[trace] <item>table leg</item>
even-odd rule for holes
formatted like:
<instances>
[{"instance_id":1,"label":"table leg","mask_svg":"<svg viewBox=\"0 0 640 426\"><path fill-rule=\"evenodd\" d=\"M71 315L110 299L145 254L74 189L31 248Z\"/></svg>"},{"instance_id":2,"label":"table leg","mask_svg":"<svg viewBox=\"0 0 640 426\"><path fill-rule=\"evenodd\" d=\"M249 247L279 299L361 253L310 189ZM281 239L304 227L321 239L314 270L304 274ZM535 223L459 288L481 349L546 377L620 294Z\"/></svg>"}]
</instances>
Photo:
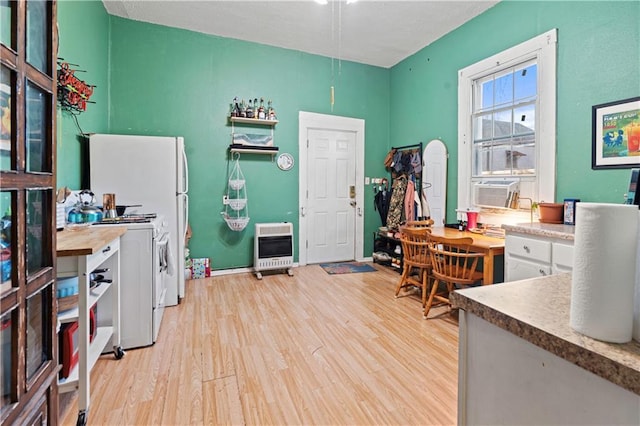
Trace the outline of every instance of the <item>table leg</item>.
<instances>
[{"instance_id":1,"label":"table leg","mask_svg":"<svg viewBox=\"0 0 640 426\"><path fill-rule=\"evenodd\" d=\"M494 253L490 250L484 255L483 274L483 285L489 285L494 283Z\"/></svg>"}]
</instances>

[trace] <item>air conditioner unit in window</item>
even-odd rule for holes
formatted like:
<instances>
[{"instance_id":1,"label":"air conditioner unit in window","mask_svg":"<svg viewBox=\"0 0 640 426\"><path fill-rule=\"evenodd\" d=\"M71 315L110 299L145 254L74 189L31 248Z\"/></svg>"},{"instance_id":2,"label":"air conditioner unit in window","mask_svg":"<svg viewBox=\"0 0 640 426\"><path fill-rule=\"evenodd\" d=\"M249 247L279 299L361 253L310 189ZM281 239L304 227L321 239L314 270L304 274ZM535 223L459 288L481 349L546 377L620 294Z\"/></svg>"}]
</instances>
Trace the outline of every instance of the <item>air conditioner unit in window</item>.
<instances>
[{"instance_id":1,"label":"air conditioner unit in window","mask_svg":"<svg viewBox=\"0 0 640 426\"><path fill-rule=\"evenodd\" d=\"M519 182L515 180L486 180L474 183L474 204L478 206L497 208L505 208L509 207L515 192L519 191Z\"/></svg>"},{"instance_id":2,"label":"air conditioner unit in window","mask_svg":"<svg viewBox=\"0 0 640 426\"><path fill-rule=\"evenodd\" d=\"M286 269L288 275L292 276L293 256L293 225L290 223L283 222L281 223L256 223L255 228L254 253L254 268L257 279L262 279L261 271L281 269Z\"/></svg>"}]
</instances>

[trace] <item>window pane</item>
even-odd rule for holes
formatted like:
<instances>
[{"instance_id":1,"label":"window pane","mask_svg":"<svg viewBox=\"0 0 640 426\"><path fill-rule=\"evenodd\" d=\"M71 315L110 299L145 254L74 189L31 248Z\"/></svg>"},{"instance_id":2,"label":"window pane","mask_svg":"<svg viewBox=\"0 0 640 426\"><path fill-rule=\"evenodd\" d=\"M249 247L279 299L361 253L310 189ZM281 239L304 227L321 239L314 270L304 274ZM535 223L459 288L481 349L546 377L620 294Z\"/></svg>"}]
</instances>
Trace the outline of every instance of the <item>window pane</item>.
<instances>
[{"instance_id":1,"label":"window pane","mask_svg":"<svg viewBox=\"0 0 640 426\"><path fill-rule=\"evenodd\" d=\"M29 190L27 193L27 204L26 208L27 216L27 271L28 275L37 271L43 267L50 266L45 264L45 249L43 240L43 236L47 229L48 207L44 190Z\"/></svg>"},{"instance_id":2,"label":"window pane","mask_svg":"<svg viewBox=\"0 0 640 426\"><path fill-rule=\"evenodd\" d=\"M27 316L26 365L27 379L30 380L40 367L47 359L45 351L45 338L47 331L46 311L47 289L27 299Z\"/></svg>"},{"instance_id":3,"label":"window pane","mask_svg":"<svg viewBox=\"0 0 640 426\"><path fill-rule=\"evenodd\" d=\"M474 84L474 111L476 112L482 110L488 109L493 107L494 103L494 95L493 88L494 86L493 75L479 80Z\"/></svg>"},{"instance_id":4,"label":"window pane","mask_svg":"<svg viewBox=\"0 0 640 426\"><path fill-rule=\"evenodd\" d=\"M495 106L510 104L513 102L513 75L510 69L502 75L497 75L495 79Z\"/></svg>"},{"instance_id":5,"label":"window pane","mask_svg":"<svg viewBox=\"0 0 640 426\"><path fill-rule=\"evenodd\" d=\"M480 140L484 140L489 139L493 137L492 128L492 114L487 114L474 118L474 133L473 137L474 141Z\"/></svg>"},{"instance_id":6,"label":"window pane","mask_svg":"<svg viewBox=\"0 0 640 426\"><path fill-rule=\"evenodd\" d=\"M494 138L500 138L507 137L511 136L512 132L512 110L507 110L494 113L494 120L493 124L494 128Z\"/></svg>"},{"instance_id":7,"label":"window pane","mask_svg":"<svg viewBox=\"0 0 640 426\"><path fill-rule=\"evenodd\" d=\"M535 132L535 104L530 104L532 105L528 105L514 109L514 133L515 135Z\"/></svg>"},{"instance_id":8,"label":"window pane","mask_svg":"<svg viewBox=\"0 0 640 426\"><path fill-rule=\"evenodd\" d=\"M515 92L514 101L519 102L535 98L537 91L537 66L535 63L530 65L526 65L515 70L515 84L514 82Z\"/></svg>"},{"instance_id":9,"label":"window pane","mask_svg":"<svg viewBox=\"0 0 640 426\"><path fill-rule=\"evenodd\" d=\"M14 116L12 100L14 99L13 93L12 72L7 67L3 66L0 69L0 170L11 170L11 151L12 129L15 121Z\"/></svg>"},{"instance_id":10,"label":"window pane","mask_svg":"<svg viewBox=\"0 0 640 426\"><path fill-rule=\"evenodd\" d=\"M27 3L27 61L36 68L49 75L50 74L47 60L48 54L48 35L51 31L47 12L48 6L46 0L29 0Z\"/></svg>"},{"instance_id":11,"label":"window pane","mask_svg":"<svg viewBox=\"0 0 640 426\"><path fill-rule=\"evenodd\" d=\"M8 312L0 318L0 340L2 360L1 359L2 368L0 371L0 392L2 396L2 402L0 407L3 408L11 403L11 391L12 387L11 378L11 372L13 368L12 349L13 345L12 336L12 312Z\"/></svg>"},{"instance_id":12,"label":"window pane","mask_svg":"<svg viewBox=\"0 0 640 426\"><path fill-rule=\"evenodd\" d=\"M0 194L0 294L1 294L11 289L13 280L12 279L12 254L16 249L17 241L12 239L13 230L12 227L13 221L11 205L13 192L3 191Z\"/></svg>"},{"instance_id":13,"label":"window pane","mask_svg":"<svg viewBox=\"0 0 640 426\"><path fill-rule=\"evenodd\" d=\"M511 152L512 162L511 167L514 175L535 175L536 165L535 142L535 136L531 134L532 135L525 136L518 138L514 138L512 142L512 154Z\"/></svg>"},{"instance_id":14,"label":"window pane","mask_svg":"<svg viewBox=\"0 0 640 426\"><path fill-rule=\"evenodd\" d=\"M4 0L0 0L0 42L6 46L13 48L15 47L12 38L12 34L13 30L11 17L12 15L12 11L15 7L17 3L13 1Z\"/></svg>"},{"instance_id":15,"label":"window pane","mask_svg":"<svg viewBox=\"0 0 640 426\"><path fill-rule=\"evenodd\" d=\"M26 92L27 98L27 117L26 140L27 164L27 171L34 172L44 172L51 171L47 165L51 162L47 159L46 152L47 124L46 109L46 103L49 95L31 83L28 83Z\"/></svg>"}]
</instances>

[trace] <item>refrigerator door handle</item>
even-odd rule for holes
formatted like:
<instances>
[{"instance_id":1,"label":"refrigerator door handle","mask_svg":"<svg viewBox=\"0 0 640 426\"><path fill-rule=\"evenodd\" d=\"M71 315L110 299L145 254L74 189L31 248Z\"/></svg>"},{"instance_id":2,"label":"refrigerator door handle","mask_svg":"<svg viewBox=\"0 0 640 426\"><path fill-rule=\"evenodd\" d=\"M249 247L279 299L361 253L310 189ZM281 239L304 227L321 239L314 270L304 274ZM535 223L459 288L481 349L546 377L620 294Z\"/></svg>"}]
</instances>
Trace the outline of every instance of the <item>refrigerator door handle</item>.
<instances>
[{"instance_id":1,"label":"refrigerator door handle","mask_svg":"<svg viewBox=\"0 0 640 426\"><path fill-rule=\"evenodd\" d=\"M184 229L183 242L186 238L187 232L187 228L189 221L189 198L188 194L185 193L181 194L184 198Z\"/></svg>"},{"instance_id":2,"label":"refrigerator door handle","mask_svg":"<svg viewBox=\"0 0 640 426\"><path fill-rule=\"evenodd\" d=\"M188 192L189 178L188 169L188 165L186 153L184 146L182 146L182 150L181 150L183 165L183 169L184 177L183 175L184 183L184 188L182 188L182 193L186 193Z\"/></svg>"}]
</instances>

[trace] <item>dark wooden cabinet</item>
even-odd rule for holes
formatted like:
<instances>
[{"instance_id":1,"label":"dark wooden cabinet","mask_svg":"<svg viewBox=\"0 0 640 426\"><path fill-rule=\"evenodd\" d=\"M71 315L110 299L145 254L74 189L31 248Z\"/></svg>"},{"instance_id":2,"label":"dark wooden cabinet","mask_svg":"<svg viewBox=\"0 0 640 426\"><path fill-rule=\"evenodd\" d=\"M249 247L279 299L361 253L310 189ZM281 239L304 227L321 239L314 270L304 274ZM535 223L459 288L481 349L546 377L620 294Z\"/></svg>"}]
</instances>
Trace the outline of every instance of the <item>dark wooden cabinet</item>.
<instances>
[{"instance_id":1,"label":"dark wooden cabinet","mask_svg":"<svg viewBox=\"0 0 640 426\"><path fill-rule=\"evenodd\" d=\"M58 424L58 397L57 382L58 364L56 324L57 308L55 293L55 158L56 46L56 1L34 0L0 1L0 306L0 338L2 362L0 373L0 424Z\"/></svg>"}]
</instances>

